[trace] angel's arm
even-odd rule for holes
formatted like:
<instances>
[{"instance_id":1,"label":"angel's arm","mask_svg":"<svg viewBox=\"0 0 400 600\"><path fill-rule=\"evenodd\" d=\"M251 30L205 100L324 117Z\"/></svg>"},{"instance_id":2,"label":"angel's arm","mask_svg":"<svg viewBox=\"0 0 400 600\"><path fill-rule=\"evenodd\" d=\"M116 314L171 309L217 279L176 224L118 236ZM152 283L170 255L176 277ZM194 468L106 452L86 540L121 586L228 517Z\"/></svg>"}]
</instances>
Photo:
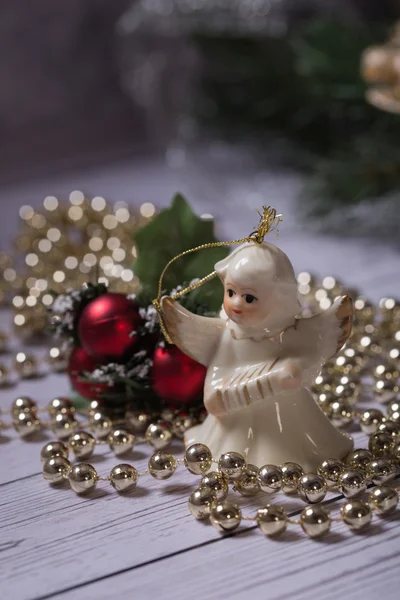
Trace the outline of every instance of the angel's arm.
<instances>
[{"instance_id":1,"label":"angel's arm","mask_svg":"<svg viewBox=\"0 0 400 600\"><path fill-rule=\"evenodd\" d=\"M164 321L168 332L174 344L186 354L203 365L208 366L216 350L217 345L226 323L221 319L196 315L185 309L180 304L168 297L164 297L161 304Z\"/></svg>"},{"instance_id":2,"label":"angel's arm","mask_svg":"<svg viewBox=\"0 0 400 600\"><path fill-rule=\"evenodd\" d=\"M278 358L269 363L259 364L247 369L236 370L228 381L216 387L215 394L209 399L204 402L208 412L216 416L235 411L261 401L266 398L278 395L286 391L293 390L301 386L302 382L302 375L301 360L294 358Z\"/></svg>"},{"instance_id":3,"label":"angel's arm","mask_svg":"<svg viewBox=\"0 0 400 600\"><path fill-rule=\"evenodd\" d=\"M301 319L284 340L284 348L281 355L270 363L255 365L248 369L236 370L228 381L222 383L206 405L207 410L216 416L239 409L272 396L276 396L284 392L291 391L309 384L315 377L325 361L336 354L347 340L351 332L352 312L352 302L349 297L345 296L336 301L327 311L308 319Z\"/></svg>"}]
</instances>

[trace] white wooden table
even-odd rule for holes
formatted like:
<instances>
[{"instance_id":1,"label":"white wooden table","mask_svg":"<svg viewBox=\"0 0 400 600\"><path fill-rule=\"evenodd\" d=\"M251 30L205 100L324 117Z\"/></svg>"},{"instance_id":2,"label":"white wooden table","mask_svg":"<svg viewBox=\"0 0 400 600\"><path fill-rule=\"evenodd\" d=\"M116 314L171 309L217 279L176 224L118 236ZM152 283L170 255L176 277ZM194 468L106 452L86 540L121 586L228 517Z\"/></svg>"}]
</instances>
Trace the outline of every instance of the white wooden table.
<instances>
[{"instance_id":1,"label":"white wooden table","mask_svg":"<svg viewBox=\"0 0 400 600\"><path fill-rule=\"evenodd\" d=\"M335 523L334 533L319 541L308 540L298 528L292 528L278 540L270 540L246 523L230 536L222 538L211 526L196 522L187 509L187 498L198 479L180 467L172 479L163 483L146 477L135 492L120 497L106 482L100 482L96 492L86 497L77 497L69 488L53 489L42 479L39 449L53 435L45 433L39 440L24 443L8 428L0 437L0 598L17 600L54 598L66 600L117 597L186 600L191 597L212 600L224 598L296 599L300 600L375 599L378 595L384 600L399 599L400 512L384 520L376 520L366 534L351 534L344 525ZM229 239L245 234L253 227L255 218L248 209L266 202L276 205L286 216L278 244L290 255L297 270L309 269L321 274L337 275L375 301L382 295L400 295L399 254L395 249L371 240L338 239L304 232L291 211L299 181L293 176L270 173L255 177L244 168L225 173L211 168L205 178L191 165L175 170L165 168L161 162L135 160L114 166L44 178L0 189L2 247L6 247L16 229L16 216L21 203L38 205L46 194L65 195L73 189L82 189L91 194L138 204L148 201L164 206L177 189L187 194L198 212L215 214L219 237ZM31 395L42 407L54 396L68 393L68 379L62 375L52 375L40 379L22 382L0 392L0 407L8 408L17 395ZM114 464L127 460L140 469L145 469L150 452L147 447L138 445L131 455L119 461L102 445L92 462L101 475L106 475ZM267 503L269 498L262 494L253 499L239 499L244 512L254 512L256 507ZM298 499L279 495L277 499L292 515L304 506ZM0 315L0 328L10 328L10 315L3 311ZM176 443L173 450L181 454L182 448ZM363 436L358 434L359 444L365 444ZM328 500L335 507L335 496Z\"/></svg>"}]
</instances>

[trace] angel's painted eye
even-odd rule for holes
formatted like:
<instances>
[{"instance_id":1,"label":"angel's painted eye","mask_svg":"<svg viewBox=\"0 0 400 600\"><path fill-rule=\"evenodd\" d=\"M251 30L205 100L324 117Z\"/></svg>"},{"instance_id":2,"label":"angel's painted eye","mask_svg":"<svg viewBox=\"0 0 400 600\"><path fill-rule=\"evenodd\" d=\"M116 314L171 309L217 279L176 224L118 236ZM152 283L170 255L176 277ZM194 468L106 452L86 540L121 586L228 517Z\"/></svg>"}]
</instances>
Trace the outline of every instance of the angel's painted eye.
<instances>
[{"instance_id":1,"label":"angel's painted eye","mask_svg":"<svg viewBox=\"0 0 400 600\"><path fill-rule=\"evenodd\" d=\"M258 299L254 296L250 294L246 294L245 297L245 299L246 303L250 304L254 302L254 301Z\"/></svg>"},{"instance_id":2,"label":"angel's painted eye","mask_svg":"<svg viewBox=\"0 0 400 600\"><path fill-rule=\"evenodd\" d=\"M233 296L235 293L232 289L228 289L227 292L229 297L233 297Z\"/></svg>"}]
</instances>

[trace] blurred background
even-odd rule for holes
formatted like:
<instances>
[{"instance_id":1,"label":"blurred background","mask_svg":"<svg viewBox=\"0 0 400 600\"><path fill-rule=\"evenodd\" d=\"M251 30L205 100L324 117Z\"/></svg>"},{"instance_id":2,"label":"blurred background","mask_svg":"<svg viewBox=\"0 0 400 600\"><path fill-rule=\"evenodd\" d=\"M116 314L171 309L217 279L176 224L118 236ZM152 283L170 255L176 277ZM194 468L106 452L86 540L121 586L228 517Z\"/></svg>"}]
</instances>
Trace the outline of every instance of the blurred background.
<instances>
[{"instance_id":1,"label":"blurred background","mask_svg":"<svg viewBox=\"0 0 400 600\"><path fill-rule=\"evenodd\" d=\"M33 224L30 206L37 210L47 196L78 203L80 197L101 197L139 209L144 204L144 218L151 215L153 206L167 206L176 191L183 192L199 214L216 216L217 234L228 239L246 233L256 220L248 209L271 203L286 214L281 244L293 256L296 268L312 267L321 272L326 268L355 277L363 285L363 277L371 263L381 270L384 283L389 286L398 267L400 162L400 56L399 0L113 0L71 0L62 4L41 0L32 3L4 0L0 4L0 153L1 247L10 249L18 229L18 219ZM16 248L27 252L41 241L25 236ZM9 267L8 257L0 267Z\"/></svg>"},{"instance_id":2,"label":"blurred background","mask_svg":"<svg viewBox=\"0 0 400 600\"><path fill-rule=\"evenodd\" d=\"M322 215L339 203L352 203L397 191L400 177L399 116L378 109L365 101L366 80L380 78L393 85L400 72L400 54L391 67L377 51L363 71L361 64L363 53L368 46L385 44L400 12L398 0L114 0L74 0L60 5L44 0L29 4L5 0L0 5L0 36L1 42L0 75L1 179L6 182L36 174L116 159L130 155L164 154L171 167L181 166L188 150L227 142L246 148L245 154L254 153L253 160L261 167L274 163L283 167L295 167L310 176L310 188L305 191L310 210Z\"/></svg>"}]
</instances>

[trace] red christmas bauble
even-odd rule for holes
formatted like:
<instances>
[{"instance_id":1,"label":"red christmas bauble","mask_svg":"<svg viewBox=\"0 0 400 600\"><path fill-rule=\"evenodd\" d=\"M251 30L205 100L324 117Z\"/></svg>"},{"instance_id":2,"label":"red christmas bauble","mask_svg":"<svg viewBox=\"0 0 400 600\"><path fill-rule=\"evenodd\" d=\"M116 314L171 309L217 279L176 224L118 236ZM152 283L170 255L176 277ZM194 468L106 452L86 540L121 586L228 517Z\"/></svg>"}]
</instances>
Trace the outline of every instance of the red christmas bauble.
<instances>
[{"instance_id":1,"label":"red christmas bauble","mask_svg":"<svg viewBox=\"0 0 400 600\"><path fill-rule=\"evenodd\" d=\"M70 357L67 370L72 386L78 393L87 398L93 400L99 400L104 392L109 392L112 388L104 383L96 383L88 381L84 381L84 372L91 372L98 366L98 362L88 355L85 349L81 347L77 347L72 350Z\"/></svg>"},{"instance_id":2,"label":"red christmas bauble","mask_svg":"<svg viewBox=\"0 0 400 600\"><path fill-rule=\"evenodd\" d=\"M92 372L99 364L96 360L89 356L85 349L81 347L75 347L71 353L69 360L67 371L73 388L79 393L89 399L98 400L105 391L110 390L110 387L103 383L96 383L89 381L84 381L85 376L84 372Z\"/></svg>"},{"instance_id":3,"label":"red christmas bauble","mask_svg":"<svg viewBox=\"0 0 400 600\"><path fill-rule=\"evenodd\" d=\"M194 403L202 397L204 382L207 369L202 365L186 355L175 346L168 346L164 347L158 347L155 351L153 357L152 386L155 392L165 401L174 406L189 405Z\"/></svg>"},{"instance_id":4,"label":"red christmas bauble","mask_svg":"<svg viewBox=\"0 0 400 600\"><path fill-rule=\"evenodd\" d=\"M129 335L143 323L137 304L122 294L116 293L106 293L91 301L83 310L78 325L78 335L82 345L89 355L94 357L99 361L103 362L121 361L131 353L141 340L139 335Z\"/></svg>"}]
</instances>

